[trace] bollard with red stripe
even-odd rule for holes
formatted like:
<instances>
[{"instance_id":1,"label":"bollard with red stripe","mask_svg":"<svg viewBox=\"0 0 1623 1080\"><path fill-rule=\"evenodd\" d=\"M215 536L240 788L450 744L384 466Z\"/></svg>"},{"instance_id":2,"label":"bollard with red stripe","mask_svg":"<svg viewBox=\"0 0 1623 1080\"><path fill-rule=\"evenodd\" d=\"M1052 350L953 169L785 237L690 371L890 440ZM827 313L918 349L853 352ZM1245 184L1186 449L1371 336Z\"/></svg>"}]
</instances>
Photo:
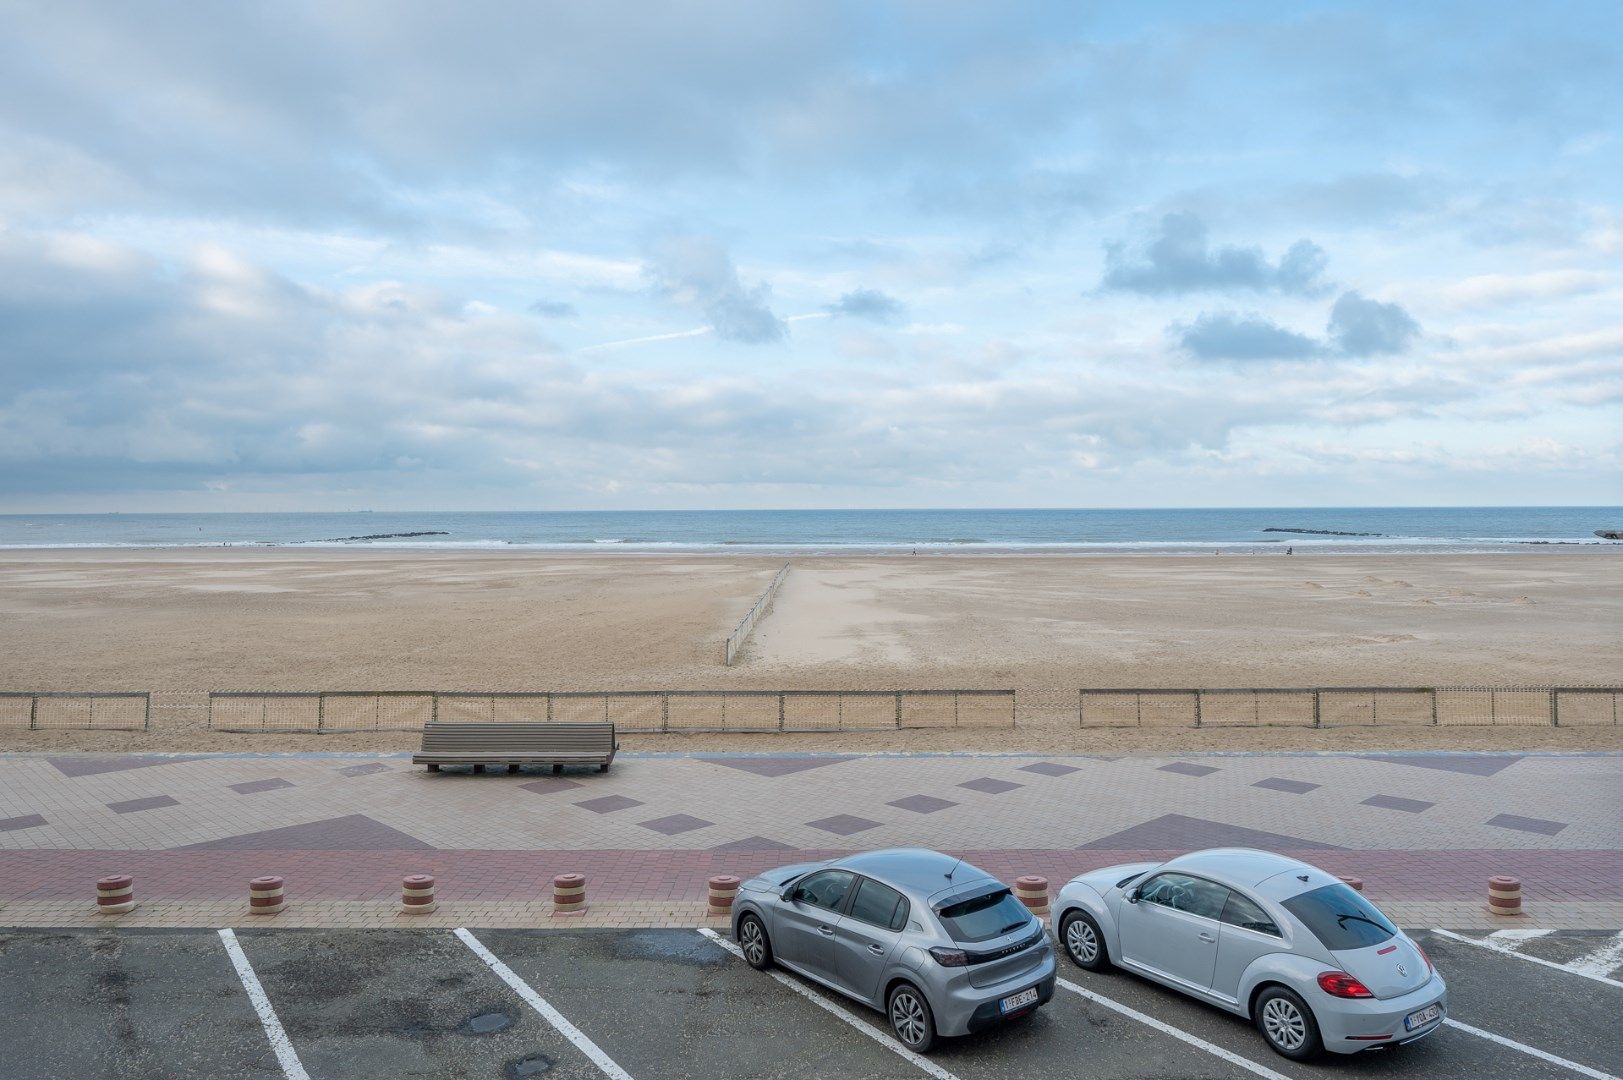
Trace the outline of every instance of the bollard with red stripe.
<instances>
[{"instance_id":1,"label":"bollard with red stripe","mask_svg":"<svg viewBox=\"0 0 1623 1080\"><path fill-rule=\"evenodd\" d=\"M1028 875L1017 878L1015 885L1015 896L1035 915L1045 918L1050 912L1048 881L1044 876Z\"/></svg>"},{"instance_id":2,"label":"bollard with red stripe","mask_svg":"<svg viewBox=\"0 0 1623 1080\"><path fill-rule=\"evenodd\" d=\"M134 906L133 889L133 878L129 875L111 875L98 880L96 887L98 914L120 914L132 911Z\"/></svg>"},{"instance_id":3,"label":"bollard with red stripe","mask_svg":"<svg viewBox=\"0 0 1623 1080\"><path fill-rule=\"evenodd\" d=\"M249 913L255 915L273 915L282 911L285 905L284 880L281 876L268 875L252 878L249 884Z\"/></svg>"},{"instance_id":4,"label":"bollard with red stripe","mask_svg":"<svg viewBox=\"0 0 1623 1080\"><path fill-rule=\"evenodd\" d=\"M586 876L579 873L567 873L553 877L553 915L580 915L586 910Z\"/></svg>"},{"instance_id":5,"label":"bollard with red stripe","mask_svg":"<svg viewBox=\"0 0 1623 1080\"><path fill-rule=\"evenodd\" d=\"M1362 893L1364 888L1364 884L1361 878L1342 875L1338 878L1355 891Z\"/></svg>"},{"instance_id":6,"label":"bollard with red stripe","mask_svg":"<svg viewBox=\"0 0 1623 1080\"><path fill-rule=\"evenodd\" d=\"M400 914L420 915L432 913L437 907L435 896L435 877L427 874L414 874L403 877Z\"/></svg>"},{"instance_id":7,"label":"bollard with red stripe","mask_svg":"<svg viewBox=\"0 0 1623 1080\"><path fill-rule=\"evenodd\" d=\"M1490 877L1489 884L1488 909L1489 913L1498 916L1519 916L1523 914L1521 884L1518 878L1504 875Z\"/></svg>"},{"instance_id":8,"label":"bollard with red stripe","mask_svg":"<svg viewBox=\"0 0 1623 1080\"><path fill-rule=\"evenodd\" d=\"M730 875L717 875L708 878L708 902L706 914L711 917L724 916L730 914L741 883L738 877Z\"/></svg>"}]
</instances>

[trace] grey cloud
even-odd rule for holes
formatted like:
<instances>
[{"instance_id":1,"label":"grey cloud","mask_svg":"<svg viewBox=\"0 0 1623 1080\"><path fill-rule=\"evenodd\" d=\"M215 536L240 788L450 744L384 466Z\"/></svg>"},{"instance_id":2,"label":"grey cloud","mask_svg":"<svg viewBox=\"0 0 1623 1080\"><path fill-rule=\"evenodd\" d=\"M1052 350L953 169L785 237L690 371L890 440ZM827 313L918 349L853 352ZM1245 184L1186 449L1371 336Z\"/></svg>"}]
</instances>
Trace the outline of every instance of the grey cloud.
<instances>
[{"instance_id":1,"label":"grey cloud","mask_svg":"<svg viewBox=\"0 0 1623 1080\"><path fill-rule=\"evenodd\" d=\"M537 299L528 306L529 312L548 318L573 318L579 313L574 305L567 302L544 299Z\"/></svg>"},{"instance_id":2,"label":"grey cloud","mask_svg":"<svg viewBox=\"0 0 1623 1080\"><path fill-rule=\"evenodd\" d=\"M1349 356L1360 357L1403 352L1421 331L1419 323L1397 303L1384 303L1367 298L1354 290L1343 293L1333 305L1327 330L1331 341L1341 351Z\"/></svg>"},{"instance_id":3,"label":"grey cloud","mask_svg":"<svg viewBox=\"0 0 1623 1080\"><path fill-rule=\"evenodd\" d=\"M1258 314L1240 314L1220 312L1200 314L1191 325L1173 325L1182 346L1201 360L1288 360L1315 357L1323 352L1322 344L1309 337L1286 329Z\"/></svg>"},{"instance_id":4,"label":"grey cloud","mask_svg":"<svg viewBox=\"0 0 1623 1080\"><path fill-rule=\"evenodd\" d=\"M1259 247L1211 246L1205 222L1195 214L1184 212L1164 215L1156 232L1136 247L1120 242L1106 244L1105 287L1155 295L1210 290L1246 290L1309 296L1318 294L1327 287L1322 277L1328 258L1320 247L1303 238L1291 246L1276 264L1269 261Z\"/></svg>"},{"instance_id":5,"label":"grey cloud","mask_svg":"<svg viewBox=\"0 0 1623 1080\"><path fill-rule=\"evenodd\" d=\"M713 238L694 236L669 237L655 244L650 254L649 271L657 291L668 299L701 312L721 340L750 344L775 343L788 337L788 324L770 309L771 289L764 281L746 287L723 246Z\"/></svg>"},{"instance_id":6,"label":"grey cloud","mask_svg":"<svg viewBox=\"0 0 1623 1080\"><path fill-rule=\"evenodd\" d=\"M860 318L882 323L894 323L902 317L905 307L900 301L878 290L866 288L860 288L844 294L834 303L827 306L826 310L835 315Z\"/></svg>"}]
</instances>

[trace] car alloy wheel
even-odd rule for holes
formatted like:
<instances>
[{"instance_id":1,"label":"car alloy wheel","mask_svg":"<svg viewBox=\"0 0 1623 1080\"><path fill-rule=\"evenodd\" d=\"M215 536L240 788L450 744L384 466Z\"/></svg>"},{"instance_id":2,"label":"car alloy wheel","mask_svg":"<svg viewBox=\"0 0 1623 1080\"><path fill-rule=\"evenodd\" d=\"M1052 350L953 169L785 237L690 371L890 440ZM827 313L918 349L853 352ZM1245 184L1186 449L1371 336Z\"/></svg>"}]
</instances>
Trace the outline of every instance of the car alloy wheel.
<instances>
[{"instance_id":1,"label":"car alloy wheel","mask_svg":"<svg viewBox=\"0 0 1623 1080\"><path fill-rule=\"evenodd\" d=\"M1073 911L1065 916L1060 925L1060 938L1067 954L1074 963L1087 970L1098 972L1107 970L1111 965L1103 945L1098 925L1085 912Z\"/></svg>"},{"instance_id":2,"label":"car alloy wheel","mask_svg":"<svg viewBox=\"0 0 1623 1080\"><path fill-rule=\"evenodd\" d=\"M889 1004L889 1015L893 1031L898 1039L912 1051L925 1051L933 1043L935 1034L933 1020L928 1006L920 992L905 983L892 993Z\"/></svg>"},{"instance_id":3,"label":"car alloy wheel","mask_svg":"<svg viewBox=\"0 0 1623 1080\"><path fill-rule=\"evenodd\" d=\"M758 969L767 967L771 962L771 949L764 927L758 918L748 915L741 920L738 931L739 945L747 963Z\"/></svg>"},{"instance_id":4,"label":"car alloy wheel","mask_svg":"<svg viewBox=\"0 0 1623 1080\"><path fill-rule=\"evenodd\" d=\"M1263 1006L1262 1021L1265 1034L1280 1049L1290 1052L1298 1052L1307 1040L1306 1023L1301 1013L1289 999L1282 997L1273 997Z\"/></svg>"}]
</instances>

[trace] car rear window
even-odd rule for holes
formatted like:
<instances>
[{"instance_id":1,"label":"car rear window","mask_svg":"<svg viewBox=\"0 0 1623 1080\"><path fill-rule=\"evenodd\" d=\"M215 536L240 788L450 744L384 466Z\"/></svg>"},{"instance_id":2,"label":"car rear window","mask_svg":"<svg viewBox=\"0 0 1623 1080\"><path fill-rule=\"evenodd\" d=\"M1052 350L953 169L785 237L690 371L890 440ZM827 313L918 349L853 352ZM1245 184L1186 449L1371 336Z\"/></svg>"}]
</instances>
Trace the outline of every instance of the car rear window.
<instances>
[{"instance_id":1,"label":"car rear window","mask_svg":"<svg viewBox=\"0 0 1623 1080\"><path fill-rule=\"evenodd\" d=\"M945 906L937 912L952 939L960 943L974 943L988 940L1027 926L1033 918L1027 908L1008 891L1004 889Z\"/></svg>"},{"instance_id":2,"label":"car rear window","mask_svg":"<svg viewBox=\"0 0 1623 1080\"><path fill-rule=\"evenodd\" d=\"M1378 910L1347 885L1336 882L1282 901L1283 906L1307 927L1331 951L1355 950L1383 943L1395 936L1397 932Z\"/></svg>"}]
</instances>

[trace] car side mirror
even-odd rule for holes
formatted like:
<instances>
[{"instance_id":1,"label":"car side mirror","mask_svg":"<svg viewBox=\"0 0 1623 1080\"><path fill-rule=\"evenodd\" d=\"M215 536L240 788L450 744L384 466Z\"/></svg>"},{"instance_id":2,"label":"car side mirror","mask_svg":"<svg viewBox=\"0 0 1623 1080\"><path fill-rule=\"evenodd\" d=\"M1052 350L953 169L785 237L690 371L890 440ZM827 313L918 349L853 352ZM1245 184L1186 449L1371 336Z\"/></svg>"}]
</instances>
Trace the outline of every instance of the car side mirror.
<instances>
[{"instance_id":1,"label":"car side mirror","mask_svg":"<svg viewBox=\"0 0 1623 1080\"><path fill-rule=\"evenodd\" d=\"M780 899L784 902L795 902L796 887L792 884L783 889L780 895Z\"/></svg>"},{"instance_id":2,"label":"car side mirror","mask_svg":"<svg viewBox=\"0 0 1623 1080\"><path fill-rule=\"evenodd\" d=\"M1134 888L1128 892L1125 898L1128 903L1133 904L1139 903L1141 898L1138 889Z\"/></svg>"}]
</instances>

